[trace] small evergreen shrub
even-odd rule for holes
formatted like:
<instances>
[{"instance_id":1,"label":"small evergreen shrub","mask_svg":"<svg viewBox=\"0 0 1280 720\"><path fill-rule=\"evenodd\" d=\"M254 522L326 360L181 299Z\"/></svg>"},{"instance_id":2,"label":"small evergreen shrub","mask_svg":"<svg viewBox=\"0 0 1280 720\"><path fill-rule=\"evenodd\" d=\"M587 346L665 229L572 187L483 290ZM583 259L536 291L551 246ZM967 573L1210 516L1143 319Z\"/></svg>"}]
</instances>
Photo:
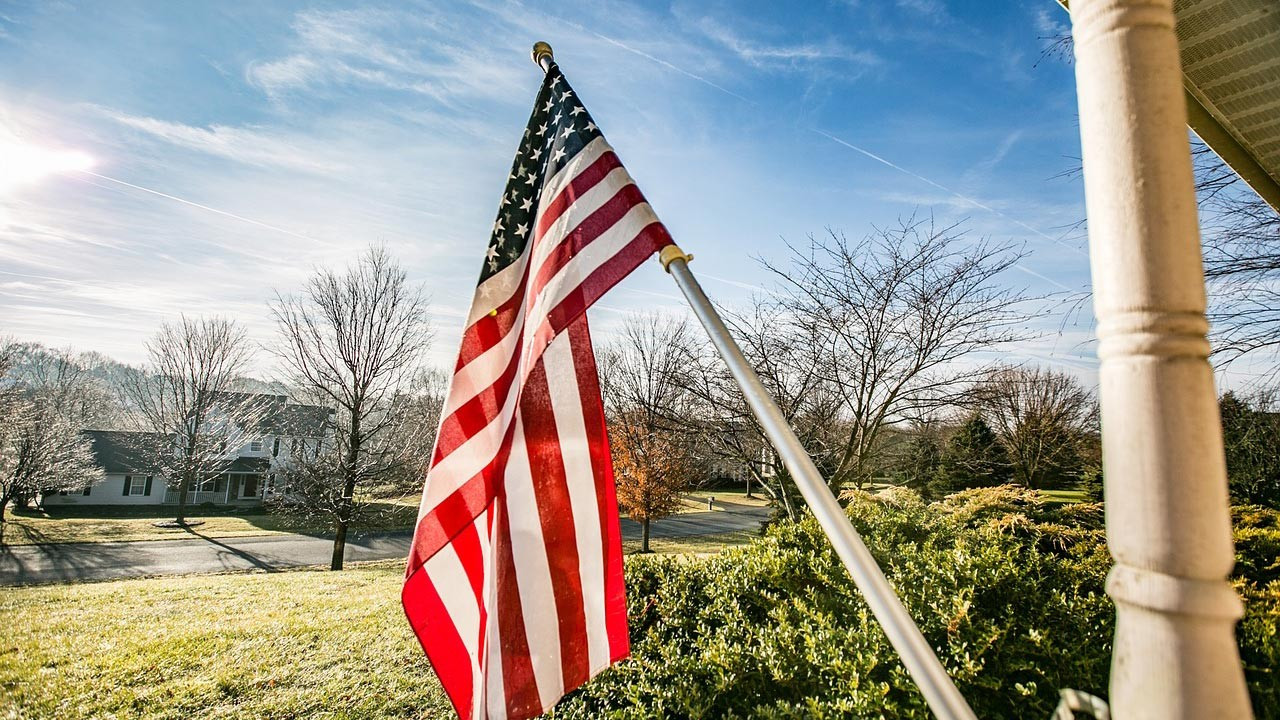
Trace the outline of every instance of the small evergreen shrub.
<instances>
[{"instance_id":1,"label":"small evergreen shrub","mask_svg":"<svg viewBox=\"0 0 1280 720\"><path fill-rule=\"evenodd\" d=\"M774 524L757 542L707 559L635 558L626 566L633 655L566 699L552 715L563 718L929 718L926 705L815 520ZM1047 718L1057 703L1059 688L1075 688L1106 697L1115 609L1103 591L1111 561L1105 547L1101 504L1048 504L1035 492L1007 486L967 490L930 506L911 490L897 489L877 495L852 494L847 513L974 710L982 718ZM1248 605L1238 636L1258 717L1277 718L1280 689L1274 670L1280 666L1280 584L1275 551L1280 535L1276 512L1250 508L1237 539L1241 562L1236 583Z\"/></svg>"}]
</instances>

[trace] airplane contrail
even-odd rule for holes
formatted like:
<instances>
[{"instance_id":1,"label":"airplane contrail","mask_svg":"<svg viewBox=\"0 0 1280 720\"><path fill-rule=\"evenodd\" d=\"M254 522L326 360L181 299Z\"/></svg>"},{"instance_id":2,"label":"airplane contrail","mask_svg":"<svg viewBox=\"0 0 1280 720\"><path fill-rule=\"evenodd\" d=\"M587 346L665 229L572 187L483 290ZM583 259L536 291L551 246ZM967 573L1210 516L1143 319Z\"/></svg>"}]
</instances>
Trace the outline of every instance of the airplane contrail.
<instances>
[{"instance_id":1,"label":"airplane contrail","mask_svg":"<svg viewBox=\"0 0 1280 720\"><path fill-rule=\"evenodd\" d=\"M193 207L204 210L243 222L312 242L320 242L315 238L306 236L286 229L205 205L179 197L144 187L87 170L78 170L77 172L120 185L178 202Z\"/></svg>"},{"instance_id":2,"label":"airplane contrail","mask_svg":"<svg viewBox=\"0 0 1280 720\"><path fill-rule=\"evenodd\" d=\"M717 84L703 77L683 69L671 63L597 32L577 26L578 28L622 49L654 62L738 99L755 106L755 101ZM563 21L572 25L569 21Z\"/></svg>"},{"instance_id":3,"label":"airplane contrail","mask_svg":"<svg viewBox=\"0 0 1280 720\"><path fill-rule=\"evenodd\" d=\"M1026 223L1011 217L996 209L981 202L907 169L861 147L855 145L824 131L813 128L808 128L813 132L895 170L921 181L988 212L994 214L1035 234L1070 250L1082 256L1087 257L1087 253Z\"/></svg>"},{"instance_id":4,"label":"airplane contrail","mask_svg":"<svg viewBox=\"0 0 1280 720\"><path fill-rule=\"evenodd\" d=\"M903 167L883 157L819 129L807 128L811 131L857 152L873 160L943 191L974 206L998 216L1041 237L1057 244L1077 254L1087 257L1087 253L1020 220L1013 218L994 208ZM622 49L652 61L678 73L702 83L733 97L753 105L758 104L751 99L730 90L703 77L609 37L566 20L561 21L591 34Z\"/></svg>"}]
</instances>

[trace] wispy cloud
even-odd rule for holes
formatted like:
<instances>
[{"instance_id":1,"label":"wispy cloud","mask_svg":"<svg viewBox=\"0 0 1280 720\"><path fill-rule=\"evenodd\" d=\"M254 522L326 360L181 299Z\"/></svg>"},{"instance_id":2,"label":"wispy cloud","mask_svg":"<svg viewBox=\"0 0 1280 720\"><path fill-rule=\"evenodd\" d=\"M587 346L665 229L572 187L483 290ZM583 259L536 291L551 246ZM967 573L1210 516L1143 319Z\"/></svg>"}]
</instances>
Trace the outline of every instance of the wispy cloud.
<instances>
[{"instance_id":1,"label":"wispy cloud","mask_svg":"<svg viewBox=\"0 0 1280 720\"><path fill-rule=\"evenodd\" d=\"M1060 19L1063 13L1060 9L1051 10L1045 7L1037 8L1034 18L1035 27L1041 38L1056 38L1070 35L1070 27Z\"/></svg>"},{"instance_id":2,"label":"wispy cloud","mask_svg":"<svg viewBox=\"0 0 1280 720\"><path fill-rule=\"evenodd\" d=\"M362 9L334 11L303 11L293 20L293 52L282 57L250 64L245 72L248 82L278 100L297 92L318 92L341 86L366 86L425 95L450 105L469 98L505 99L521 88L524 68L515 69L510 62L495 62L476 43L450 43L447 38L463 36L452 31L442 16L416 11Z\"/></svg>"},{"instance_id":3,"label":"wispy cloud","mask_svg":"<svg viewBox=\"0 0 1280 720\"><path fill-rule=\"evenodd\" d=\"M793 69L806 67L818 62L831 61L840 61L857 66L868 67L880 64L883 60L873 51L850 48L833 39L822 43L811 43L784 45L769 44L747 39L711 17L704 17L698 23L699 29L708 37L734 53L738 58L754 67L762 69Z\"/></svg>"},{"instance_id":4,"label":"wispy cloud","mask_svg":"<svg viewBox=\"0 0 1280 720\"><path fill-rule=\"evenodd\" d=\"M896 5L901 8L925 15L940 19L944 19L948 17L946 7L938 0L896 0Z\"/></svg>"},{"instance_id":5,"label":"wispy cloud","mask_svg":"<svg viewBox=\"0 0 1280 720\"><path fill-rule=\"evenodd\" d=\"M104 108L96 108L102 115L153 138L184 148L254 166L281 168L316 173L330 173L343 171L346 167L332 159L321 157L321 147L303 148L294 140L260 129L213 124L208 127L198 127L147 117L139 117Z\"/></svg>"},{"instance_id":6,"label":"wispy cloud","mask_svg":"<svg viewBox=\"0 0 1280 720\"><path fill-rule=\"evenodd\" d=\"M972 171L980 173L990 171L1002 162L1013 148L1025 134L1023 130L1015 130L1004 137L991 155L974 164Z\"/></svg>"}]
</instances>

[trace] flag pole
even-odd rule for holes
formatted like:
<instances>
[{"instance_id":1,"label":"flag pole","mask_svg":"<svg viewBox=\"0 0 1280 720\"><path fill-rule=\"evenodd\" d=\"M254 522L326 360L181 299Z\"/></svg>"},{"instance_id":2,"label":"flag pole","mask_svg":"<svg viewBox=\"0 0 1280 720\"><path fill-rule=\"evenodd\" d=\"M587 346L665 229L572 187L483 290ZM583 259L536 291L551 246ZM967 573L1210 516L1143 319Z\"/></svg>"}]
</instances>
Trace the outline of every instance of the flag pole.
<instances>
[{"instance_id":1,"label":"flag pole","mask_svg":"<svg viewBox=\"0 0 1280 720\"><path fill-rule=\"evenodd\" d=\"M687 266L692 257L673 244L662 249L659 258L667 272L671 274L739 385L752 411L781 458L825 533L935 715L942 720L974 720L975 716L900 600L788 423L733 339L724 323Z\"/></svg>"},{"instance_id":2,"label":"flag pole","mask_svg":"<svg viewBox=\"0 0 1280 720\"><path fill-rule=\"evenodd\" d=\"M779 409L742 353L717 312L686 264L693 258L674 245L662 249L659 258L665 270L673 277L743 392L752 411L789 471L825 533L935 715L942 720L977 720L975 716L898 597ZM531 51L532 61L547 72L554 61L552 48L546 42L536 42Z\"/></svg>"}]
</instances>

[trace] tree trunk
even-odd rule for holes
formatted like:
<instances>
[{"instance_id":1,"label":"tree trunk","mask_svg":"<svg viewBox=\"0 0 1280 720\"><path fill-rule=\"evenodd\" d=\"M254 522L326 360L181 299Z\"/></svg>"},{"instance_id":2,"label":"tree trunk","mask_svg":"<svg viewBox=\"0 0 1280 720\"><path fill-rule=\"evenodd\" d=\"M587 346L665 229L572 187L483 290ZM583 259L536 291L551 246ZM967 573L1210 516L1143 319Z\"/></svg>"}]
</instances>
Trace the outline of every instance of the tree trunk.
<instances>
[{"instance_id":1,"label":"tree trunk","mask_svg":"<svg viewBox=\"0 0 1280 720\"><path fill-rule=\"evenodd\" d=\"M360 429L361 407L358 403L351 411L351 421L348 438L349 442L344 472L345 478L342 496L339 500L336 531L330 571L339 571L343 569L344 554L346 537L352 514L354 490L356 483L356 470L358 466L361 440Z\"/></svg>"},{"instance_id":2,"label":"tree trunk","mask_svg":"<svg viewBox=\"0 0 1280 720\"><path fill-rule=\"evenodd\" d=\"M188 491L190 484L190 472L184 472L179 487L178 498L178 502L175 515L175 523L180 524L185 524L185 511Z\"/></svg>"},{"instance_id":3,"label":"tree trunk","mask_svg":"<svg viewBox=\"0 0 1280 720\"><path fill-rule=\"evenodd\" d=\"M646 517L642 519L642 546L640 552L643 553L650 553L650 519Z\"/></svg>"},{"instance_id":4,"label":"tree trunk","mask_svg":"<svg viewBox=\"0 0 1280 720\"><path fill-rule=\"evenodd\" d=\"M4 513L7 504L9 500L8 498L0 498L0 546L4 545L4 535L7 524L7 520Z\"/></svg>"},{"instance_id":5,"label":"tree trunk","mask_svg":"<svg viewBox=\"0 0 1280 720\"><path fill-rule=\"evenodd\" d=\"M345 546L349 522L345 520L338 520L337 527L334 541L330 567L331 571L340 571L343 569Z\"/></svg>"}]
</instances>

